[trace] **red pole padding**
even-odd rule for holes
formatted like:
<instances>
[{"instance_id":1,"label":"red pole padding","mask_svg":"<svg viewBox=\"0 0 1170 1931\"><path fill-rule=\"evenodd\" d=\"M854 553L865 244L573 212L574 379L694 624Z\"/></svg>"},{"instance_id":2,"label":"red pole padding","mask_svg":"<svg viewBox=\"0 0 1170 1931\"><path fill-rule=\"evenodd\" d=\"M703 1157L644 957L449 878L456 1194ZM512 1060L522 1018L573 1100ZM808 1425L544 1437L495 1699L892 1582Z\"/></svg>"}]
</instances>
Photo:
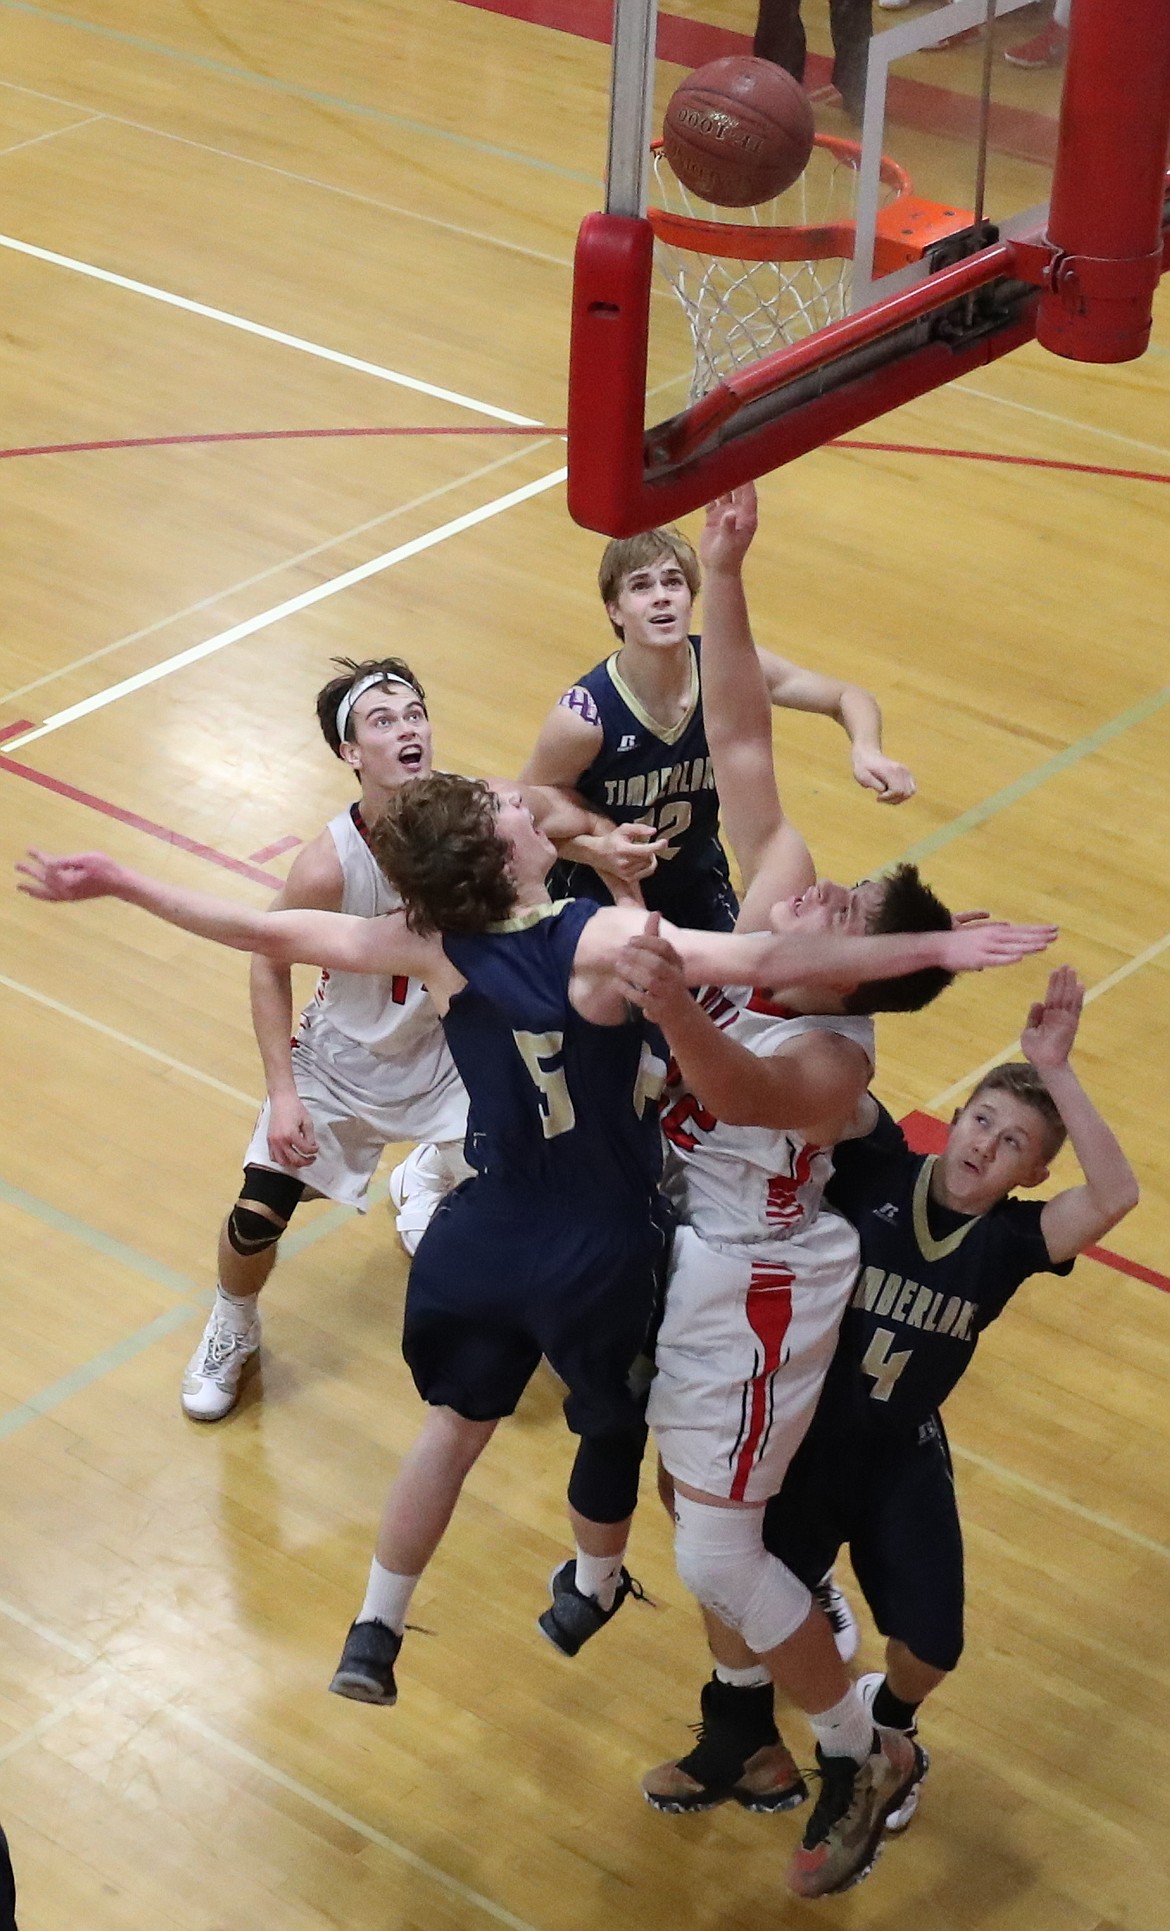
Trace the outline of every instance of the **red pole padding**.
<instances>
[{"instance_id":1,"label":"red pole padding","mask_svg":"<svg viewBox=\"0 0 1170 1931\"><path fill-rule=\"evenodd\" d=\"M1074 0L1048 231L1055 254L1050 286L1040 302L1036 338L1048 349L1069 359L1104 363L1135 359L1148 347L1154 294L1163 263L1163 218L1170 125L1170 0Z\"/></svg>"},{"instance_id":2,"label":"red pole padding","mask_svg":"<svg viewBox=\"0 0 1170 1931\"><path fill-rule=\"evenodd\" d=\"M568 413L568 507L573 518L582 525L613 534L634 534L653 526L652 516L642 522L643 448L653 236L648 220L595 212L584 219L579 232L575 263L570 353Z\"/></svg>"}]
</instances>

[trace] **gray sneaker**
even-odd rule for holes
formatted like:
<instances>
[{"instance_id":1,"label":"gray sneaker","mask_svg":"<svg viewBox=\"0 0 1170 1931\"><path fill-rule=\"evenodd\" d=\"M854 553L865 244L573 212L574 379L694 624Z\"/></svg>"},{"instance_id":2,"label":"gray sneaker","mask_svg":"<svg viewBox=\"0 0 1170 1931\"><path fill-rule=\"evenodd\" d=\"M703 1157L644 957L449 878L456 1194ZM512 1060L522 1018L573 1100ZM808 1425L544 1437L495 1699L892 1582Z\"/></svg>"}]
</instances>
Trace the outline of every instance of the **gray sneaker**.
<instances>
[{"instance_id":1,"label":"gray sneaker","mask_svg":"<svg viewBox=\"0 0 1170 1931\"><path fill-rule=\"evenodd\" d=\"M349 1630L338 1666L329 1687L331 1692L353 1700L389 1707L395 1705L397 1694L394 1666L404 1638L380 1620L355 1621Z\"/></svg>"},{"instance_id":2,"label":"gray sneaker","mask_svg":"<svg viewBox=\"0 0 1170 1931\"><path fill-rule=\"evenodd\" d=\"M553 1573L550 1583L552 1603L538 1618L538 1626L551 1643L566 1656L575 1657L585 1643L616 1615L626 1599L647 1600L640 1584L622 1566L613 1605L604 1610L597 1599L582 1592L576 1586L576 1558L571 1558Z\"/></svg>"},{"instance_id":3,"label":"gray sneaker","mask_svg":"<svg viewBox=\"0 0 1170 1931\"><path fill-rule=\"evenodd\" d=\"M223 1316L218 1295L198 1346L188 1363L181 1383L181 1405L186 1416L199 1421L214 1422L226 1416L237 1405L242 1377L259 1355L261 1326L258 1315L246 1328L236 1329Z\"/></svg>"},{"instance_id":4,"label":"gray sneaker","mask_svg":"<svg viewBox=\"0 0 1170 1931\"><path fill-rule=\"evenodd\" d=\"M816 1754L822 1782L820 1796L788 1873L789 1888L799 1896L813 1898L847 1890L867 1876L880 1852L886 1818L904 1802L917 1774L917 1757L914 1742L895 1730L874 1731L879 1747L860 1765L851 1757L825 1756L818 1744Z\"/></svg>"}]
</instances>

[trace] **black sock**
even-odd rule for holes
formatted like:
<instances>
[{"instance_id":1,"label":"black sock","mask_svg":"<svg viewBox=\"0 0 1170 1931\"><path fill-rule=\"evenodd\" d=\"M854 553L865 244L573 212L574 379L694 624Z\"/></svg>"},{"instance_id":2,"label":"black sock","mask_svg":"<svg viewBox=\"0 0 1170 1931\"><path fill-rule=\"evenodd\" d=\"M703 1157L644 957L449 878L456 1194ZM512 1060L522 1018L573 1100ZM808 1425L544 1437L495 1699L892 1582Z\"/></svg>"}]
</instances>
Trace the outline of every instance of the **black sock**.
<instances>
[{"instance_id":1,"label":"black sock","mask_svg":"<svg viewBox=\"0 0 1170 1931\"><path fill-rule=\"evenodd\" d=\"M908 1732L913 1726L919 1703L903 1701L894 1696L889 1687L888 1679L883 1679L874 1697L871 1713L876 1725Z\"/></svg>"}]
</instances>

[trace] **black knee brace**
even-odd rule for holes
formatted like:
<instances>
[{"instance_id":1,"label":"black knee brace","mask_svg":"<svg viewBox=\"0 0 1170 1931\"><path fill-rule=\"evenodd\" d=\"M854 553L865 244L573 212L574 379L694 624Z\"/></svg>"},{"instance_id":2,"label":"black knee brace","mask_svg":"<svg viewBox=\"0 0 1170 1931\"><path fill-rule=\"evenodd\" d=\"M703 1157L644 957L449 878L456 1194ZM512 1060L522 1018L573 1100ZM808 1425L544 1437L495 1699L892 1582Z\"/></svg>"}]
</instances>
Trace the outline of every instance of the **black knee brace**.
<instances>
[{"instance_id":1,"label":"black knee brace","mask_svg":"<svg viewBox=\"0 0 1170 1931\"><path fill-rule=\"evenodd\" d=\"M243 1258L248 1258L273 1246L279 1241L304 1191L304 1184L286 1173L253 1165L245 1168L243 1188L227 1219L226 1234L232 1249Z\"/></svg>"},{"instance_id":2,"label":"black knee brace","mask_svg":"<svg viewBox=\"0 0 1170 1931\"><path fill-rule=\"evenodd\" d=\"M569 1504L582 1516L593 1522L611 1524L623 1521L633 1513L638 1499L639 1476L648 1430L644 1427L610 1435L581 1436L568 1487Z\"/></svg>"}]
</instances>

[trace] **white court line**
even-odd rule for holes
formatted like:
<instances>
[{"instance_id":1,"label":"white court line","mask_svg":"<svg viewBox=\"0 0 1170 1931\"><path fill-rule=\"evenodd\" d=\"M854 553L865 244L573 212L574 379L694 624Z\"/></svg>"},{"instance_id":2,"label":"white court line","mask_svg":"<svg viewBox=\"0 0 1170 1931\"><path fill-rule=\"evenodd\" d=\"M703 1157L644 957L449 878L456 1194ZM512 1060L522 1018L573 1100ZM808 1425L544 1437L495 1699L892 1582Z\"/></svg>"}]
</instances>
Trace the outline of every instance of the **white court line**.
<instances>
[{"instance_id":1,"label":"white court line","mask_svg":"<svg viewBox=\"0 0 1170 1931\"><path fill-rule=\"evenodd\" d=\"M25 1731L19 1733L0 1746L0 1763L4 1762L32 1743L39 1741L49 1732L74 1713L82 1705L100 1690L108 1687L109 1672L103 1672L83 1689L47 1713Z\"/></svg>"},{"instance_id":2,"label":"white court line","mask_svg":"<svg viewBox=\"0 0 1170 1931\"><path fill-rule=\"evenodd\" d=\"M129 1674L90 1649L77 1645L7 1601L0 1600L0 1614L93 1668L96 1674L85 1686L0 1746L1 1763L43 1738L97 1693L113 1688L129 1690L153 1716L163 1716L196 1733L214 1747L401 1862L443 1890L469 1904L511 1931L535 1931L533 1926L322 1794L174 1703L169 1697L146 1694Z\"/></svg>"},{"instance_id":3,"label":"white court line","mask_svg":"<svg viewBox=\"0 0 1170 1931\"><path fill-rule=\"evenodd\" d=\"M8 692L0 693L0 704L12 702L149 637L190 616L197 615L219 603L297 567L372 530L400 518L523 459L526 455L542 452L558 438L539 439L423 493L394 508L213 593L138 630L71 661ZM0 744L0 750L8 748L5 742Z\"/></svg>"},{"instance_id":4,"label":"white court line","mask_svg":"<svg viewBox=\"0 0 1170 1931\"><path fill-rule=\"evenodd\" d=\"M1170 1546L1131 1528L1120 1529L1112 1519L1048 1488L975 1452L957 1445L952 1440L949 1445L954 1456L982 1470L1006 1485L1014 1487L1039 1500L1049 1503L1087 1523L1113 1534L1121 1534L1130 1543L1165 1560L1170 1560Z\"/></svg>"},{"instance_id":5,"label":"white court line","mask_svg":"<svg viewBox=\"0 0 1170 1931\"><path fill-rule=\"evenodd\" d=\"M512 412L310 341L79 260L0 234L0 245L15 252L155 300L307 354L500 421L523 427L540 427L539 420Z\"/></svg>"},{"instance_id":6,"label":"white court line","mask_svg":"<svg viewBox=\"0 0 1170 1931\"><path fill-rule=\"evenodd\" d=\"M0 1598L0 1614L36 1635L40 1639L51 1646L61 1650L85 1664L92 1664L98 1660L92 1648L77 1643L55 1631L7 1600Z\"/></svg>"},{"instance_id":7,"label":"white court line","mask_svg":"<svg viewBox=\"0 0 1170 1931\"><path fill-rule=\"evenodd\" d=\"M270 173L280 178L393 214L487 246L499 248L545 264L568 270L572 268L572 258L554 255L428 214L267 162L217 145L195 140L152 125L103 111L90 117L188 147L198 151ZM0 86L54 104L80 109L82 104L6 81L0 81Z\"/></svg>"},{"instance_id":8,"label":"white court line","mask_svg":"<svg viewBox=\"0 0 1170 1931\"><path fill-rule=\"evenodd\" d=\"M331 1819L348 1827L372 1844L383 1850L453 1895L474 1906L511 1931L534 1931L528 1923L405 1847L385 1833L344 1809L325 1796L223 1734L185 1709L173 1704L163 1705L164 1713L282 1789L306 1802Z\"/></svg>"},{"instance_id":9,"label":"white court line","mask_svg":"<svg viewBox=\"0 0 1170 1931\"><path fill-rule=\"evenodd\" d=\"M556 470L318 586L147 669L50 717L37 728L4 742L5 756L28 744L224 648L375 575L562 483L567 479L567 470L562 466Z\"/></svg>"},{"instance_id":10,"label":"white court line","mask_svg":"<svg viewBox=\"0 0 1170 1931\"><path fill-rule=\"evenodd\" d=\"M224 148L104 111L90 117L190 147L205 153L274 174L278 177L431 226L448 233L564 269L572 269L572 258L556 256L393 203ZM0 81L2 87L49 103L80 109L83 104L7 81Z\"/></svg>"},{"instance_id":11,"label":"white court line","mask_svg":"<svg viewBox=\"0 0 1170 1931\"><path fill-rule=\"evenodd\" d=\"M99 113L88 114L85 119L60 128L49 130L35 136L11 144L0 149L0 157L9 155L89 125L107 117Z\"/></svg>"},{"instance_id":12,"label":"white court line","mask_svg":"<svg viewBox=\"0 0 1170 1931\"><path fill-rule=\"evenodd\" d=\"M1000 395L973 387L961 379L934 393L965 395L1013 409L1072 430L1105 438L1170 461L1170 448L1138 440L1101 426L1040 408Z\"/></svg>"},{"instance_id":13,"label":"white court line","mask_svg":"<svg viewBox=\"0 0 1170 1931\"><path fill-rule=\"evenodd\" d=\"M1086 1005L1098 998L1170 948L1170 933L1110 974L1086 992L1084 1001ZM978 1082L982 1077L1009 1057L1019 1048L1018 1038L972 1071L946 1088L927 1103L927 1110L932 1111L948 1103Z\"/></svg>"},{"instance_id":14,"label":"white court line","mask_svg":"<svg viewBox=\"0 0 1170 1931\"><path fill-rule=\"evenodd\" d=\"M259 1102L253 1097L132 1037L121 1032L0 973L0 986L28 998L46 1009L71 1020L122 1046L126 1047L155 1062L248 1107L253 1114L259 1113Z\"/></svg>"}]
</instances>

